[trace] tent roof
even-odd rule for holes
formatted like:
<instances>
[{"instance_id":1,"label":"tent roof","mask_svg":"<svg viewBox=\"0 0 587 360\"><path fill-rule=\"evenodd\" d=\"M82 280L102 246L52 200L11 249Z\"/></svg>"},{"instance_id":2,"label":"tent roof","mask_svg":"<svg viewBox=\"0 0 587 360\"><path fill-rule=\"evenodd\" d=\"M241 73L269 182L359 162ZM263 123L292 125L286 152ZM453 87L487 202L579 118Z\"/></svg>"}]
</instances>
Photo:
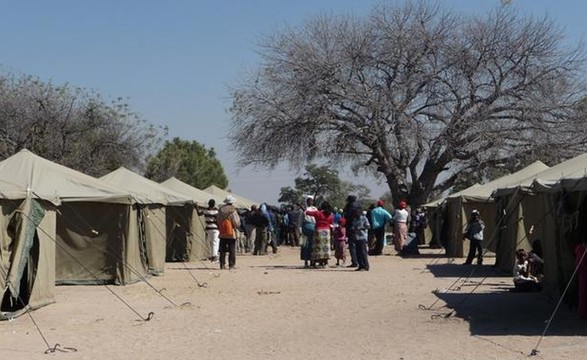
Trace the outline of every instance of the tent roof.
<instances>
[{"instance_id":1,"label":"tent roof","mask_svg":"<svg viewBox=\"0 0 587 360\"><path fill-rule=\"evenodd\" d=\"M101 180L43 158L24 149L14 155L0 162L0 180L14 184L25 189L34 198L40 198L51 202L57 205L62 202L85 201L125 203L130 203L134 200L130 194Z\"/></svg>"},{"instance_id":2,"label":"tent roof","mask_svg":"<svg viewBox=\"0 0 587 360\"><path fill-rule=\"evenodd\" d=\"M134 172L123 167L121 167L114 171L99 178L113 185L130 192L142 203L152 204L173 205L183 204L193 202L190 198L186 196L161 185Z\"/></svg>"},{"instance_id":3,"label":"tent roof","mask_svg":"<svg viewBox=\"0 0 587 360\"><path fill-rule=\"evenodd\" d=\"M489 201L493 194L497 189L504 188L514 187L526 182L530 182L541 172L547 169L549 167L540 161L535 161L535 162L524 168L516 172L504 176L477 187L473 187L466 189L459 193L451 195L447 198L450 199L464 197L468 199L480 201Z\"/></svg>"},{"instance_id":4,"label":"tent roof","mask_svg":"<svg viewBox=\"0 0 587 360\"><path fill-rule=\"evenodd\" d=\"M587 189L587 153L585 153L560 163L542 172L540 172L532 182L525 184L527 186L531 186L533 190L539 191L542 190L555 190L562 186L568 189L579 190Z\"/></svg>"},{"instance_id":5,"label":"tent roof","mask_svg":"<svg viewBox=\"0 0 587 360\"><path fill-rule=\"evenodd\" d=\"M177 192L184 195L188 197L198 204L203 206L207 206L207 204L210 199L214 199L217 204L221 204L224 198L220 196L216 196L212 194L199 189L188 184L174 177L172 177L161 183L161 185L167 188Z\"/></svg>"},{"instance_id":6,"label":"tent roof","mask_svg":"<svg viewBox=\"0 0 587 360\"><path fill-rule=\"evenodd\" d=\"M210 186L203 190L215 196L221 197L222 201L229 195L235 198L236 202L235 201L235 206L245 208L249 208L253 205L257 205L260 203L240 196L227 191L220 188L215 185Z\"/></svg>"},{"instance_id":7,"label":"tent roof","mask_svg":"<svg viewBox=\"0 0 587 360\"><path fill-rule=\"evenodd\" d=\"M7 181L0 179L0 198L13 200L18 199L25 199L27 196L27 191L26 187L17 185Z\"/></svg>"},{"instance_id":8,"label":"tent roof","mask_svg":"<svg viewBox=\"0 0 587 360\"><path fill-rule=\"evenodd\" d=\"M446 201L449 196L452 197L456 197L460 196L463 192L467 192L471 189L482 186L478 183L475 184L467 188L456 193L451 194L445 197L440 198L425 204L421 207L428 208L432 208L440 206L442 203Z\"/></svg>"}]
</instances>

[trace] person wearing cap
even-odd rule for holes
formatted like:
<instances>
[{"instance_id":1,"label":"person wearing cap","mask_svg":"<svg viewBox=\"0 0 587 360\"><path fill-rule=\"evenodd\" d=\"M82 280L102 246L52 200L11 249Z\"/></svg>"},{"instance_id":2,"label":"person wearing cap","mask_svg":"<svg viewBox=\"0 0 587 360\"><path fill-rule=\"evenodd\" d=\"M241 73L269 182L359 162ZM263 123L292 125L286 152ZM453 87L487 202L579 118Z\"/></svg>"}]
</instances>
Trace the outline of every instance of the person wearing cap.
<instances>
[{"instance_id":1,"label":"person wearing cap","mask_svg":"<svg viewBox=\"0 0 587 360\"><path fill-rule=\"evenodd\" d=\"M408 231L408 224L410 219L410 215L406 208L407 208L407 203L404 199L398 202L398 208L395 209L392 217L394 225L394 246L395 250L399 253L403 250L407 239Z\"/></svg>"},{"instance_id":2,"label":"person wearing cap","mask_svg":"<svg viewBox=\"0 0 587 360\"><path fill-rule=\"evenodd\" d=\"M385 228L387 223L391 221L392 216L384 207L384 200L378 200L375 208L371 212L371 218L370 220L375 239L375 246L370 255L381 255L383 250L384 244Z\"/></svg>"},{"instance_id":3,"label":"person wearing cap","mask_svg":"<svg viewBox=\"0 0 587 360\"><path fill-rule=\"evenodd\" d=\"M483 231L485 227L484 222L480 218L480 214L478 210L472 210L470 218L465 228L463 235L463 239L469 239L470 245L468 255L464 265L471 265L476 253L477 253L477 264L480 265L483 263L483 250L482 246L483 236Z\"/></svg>"},{"instance_id":4,"label":"person wearing cap","mask_svg":"<svg viewBox=\"0 0 587 360\"><path fill-rule=\"evenodd\" d=\"M218 210L217 221L219 228L219 236L220 240L219 249L219 260L221 269L225 269L226 257L226 253L228 252L229 269L234 269L236 264L236 248L237 230L240 226L240 218L234 205L235 199L230 195L225 198L224 203Z\"/></svg>"}]
</instances>

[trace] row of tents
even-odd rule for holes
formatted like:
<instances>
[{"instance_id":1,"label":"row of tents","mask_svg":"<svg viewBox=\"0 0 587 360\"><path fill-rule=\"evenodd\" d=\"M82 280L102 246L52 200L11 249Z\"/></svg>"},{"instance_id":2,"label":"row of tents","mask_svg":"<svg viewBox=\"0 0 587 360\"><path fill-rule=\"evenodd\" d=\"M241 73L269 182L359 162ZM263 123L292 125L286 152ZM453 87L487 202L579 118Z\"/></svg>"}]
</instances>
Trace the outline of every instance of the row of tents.
<instances>
[{"instance_id":1,"label":"row of tents","mask_svg":"<svg viewBox=\"0 0 587 360\"><path fill-rule=\"evenodd\" d=\"M98 179L40 157L27 150L22 150L15 155L0 162L0 289L2 296L0 307L0 320L13 318L27 311L55 302L55 284L132 284L153 275L163 275L166 261L196 261L210 256L210 249L205 240L204 223L195 210L195 205L206 206L211 198L220 204L229 194L236 199L237 207L249 208L254 202L243 197L237 196L214 186L200 190L173 177L160 184L122 167Z\"/></svg>"},{"instance_id":2,"label":"row of tents","mask_svg":"<svg viewBox=\"0 0 587 360\"><path fill-rule=\"evenodd\" d=\"M469 241L463 242L463 230L473 209L478 209L486 225L484 245L487 251L495 252L495 267L505 273L511 274L515 263L515 250L521 248L529 251L533 241L540 240L542 246L544 265L544 288L551 294L560 296L569 284L570 295L577 292L577 283L571 281L576 267L575 247L587 241L587 153L550 167L538 161L519 171L497 179L482 185L477 184L441 200L424 205L429 211L432 236L432 243L441 243L448 257L463 257L468 251Z\"/></svg>"}]
</instances>

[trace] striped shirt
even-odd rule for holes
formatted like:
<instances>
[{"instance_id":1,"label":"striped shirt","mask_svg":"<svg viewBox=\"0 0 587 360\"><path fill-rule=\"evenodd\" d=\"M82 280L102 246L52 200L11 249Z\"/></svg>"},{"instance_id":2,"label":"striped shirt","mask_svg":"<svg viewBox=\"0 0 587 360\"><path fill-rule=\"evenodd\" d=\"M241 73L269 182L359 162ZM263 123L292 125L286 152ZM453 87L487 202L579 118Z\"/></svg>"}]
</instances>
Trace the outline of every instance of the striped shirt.
<instances>
[{"instance_id":1,"label":"striped shirt","mask_svg":"<svg viewBox=\"0 0 587 360\"><path fill-rule=\"evenodd\" d=\"M215 206L214 208L208 208L202 209L200 213L204 216L204 218L206 225L206 230L216 230L218 229L217 218L218 210Z\"/></svg>"}]
</instances>

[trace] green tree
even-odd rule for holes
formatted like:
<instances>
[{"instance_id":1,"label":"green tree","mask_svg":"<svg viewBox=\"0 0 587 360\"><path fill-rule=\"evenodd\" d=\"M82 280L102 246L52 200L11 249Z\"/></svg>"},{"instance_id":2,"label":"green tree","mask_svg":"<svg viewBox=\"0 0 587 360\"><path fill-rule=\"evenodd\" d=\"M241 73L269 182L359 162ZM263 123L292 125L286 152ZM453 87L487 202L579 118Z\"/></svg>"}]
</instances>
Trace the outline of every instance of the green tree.
<instances>
[{"instance_id":1,"label":"green tree","mask_svg":"<svg viewBox=\"0 0 587 360\"><path fill-rule=\"evenodd\" d=\"M278 201L283 203L296 204L300 205L304 203L304 196L311 195L315 197L316 203L319 205L321 201L327 201L335 207L343 207L349 194L355 194L360 199L369 199L370 190L365 185L355 185L349 182L341 181L339 177L338 171L328 166L319 166L315 164L310 164L305 167L305 173L300 177L294 178L295 188L285 187L281 188L280 194Z\"/></svg>"},{"instance_id":2,"label":"green tree","mask_svg":"<svg viewBox=\"0 0 587 360\"><path fill-rule=\"evenodd\" d=\"M100 176L117 168L122 165L129 168L140 168L144 166L145 155L150 153L160 142L160 133L167 130L149 123L132 111L124 99L120 98L110 101L105 100L97 93L80 88L72 88L67 85L58 86L40 80L31 76L17 76L3 73L0 77L0 159L4 159L25 148L43 157L93 176Z\"/></svg>"},{"instance_id":3,"label":"green tree","mask_svg":"<svg viewBox=\"0 0 587 360\"><path fill-rule=\"evenodd\" d=\"M175 138L171 141L166 141L160 151L154 156L149 159L145 176L158 182L174 177L199 189L203 189L213 184L223 189L228 186L228 180L225 174L221 162L216 158L216 154L213 148L207 149L202 145L195 141L188 141Z\"/></svg>"},{"instance_id":4,"label":"green tree","mask_svg":"<svg viewBox=\"0 0 587 360\"><path fill-rule=\"evenodd\" d=\"M262 57L261 65L232 91L232 141L244 165L254 164L271 168L284 161L299 167L314 159L329 159L384 178L396 203L401 197L416 206L426 202L430 193L448 190L464 177L469 184L490 180L491 169L499 167L511 172L539 159L546 163L551 158L568 158L587 149L587 123L576 113L575 104L584 95L583 76L584 53L581 46L569 46L562 31L548 17L536 19L517 14L514 7L496 4L496 9L480 16L465 16L422 1L406 1L399 5L381 4L368 17L322 16L310 19L298 28L289 28L270 34L262 41L259 51Z\"/></svg>"}]
</instances>

